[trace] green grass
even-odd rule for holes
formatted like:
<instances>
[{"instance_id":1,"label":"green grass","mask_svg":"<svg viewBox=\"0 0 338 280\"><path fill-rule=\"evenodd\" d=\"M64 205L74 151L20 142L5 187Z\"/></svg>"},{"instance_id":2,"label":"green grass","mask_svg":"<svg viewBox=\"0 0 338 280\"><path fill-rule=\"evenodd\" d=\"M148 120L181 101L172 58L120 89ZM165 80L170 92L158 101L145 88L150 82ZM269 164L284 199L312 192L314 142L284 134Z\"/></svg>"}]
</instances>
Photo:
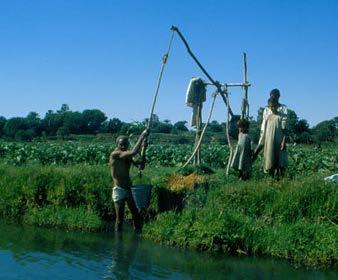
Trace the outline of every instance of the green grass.
<instances>
[{"instance_id":1,"label":"green grass","mask_svg":"<svg viewBox=\"0 0 338 280\"><path fill-rule=\"evenodd\" d=\"M94 212L90 209L86 209L83 207L75 208L71 208L59 207L50 205L42 208L32 208L25 214L24 218L24 222L31 225L47 227L52 228L61 228L69 230L73 230L98 231L103 229L105 225L101 218Z\"/></svg>"},{"instance_id":2,"label":"green grass","mask_svg":"<svg viewBox=\"0 0 338 280\"><path fill-rule=\"evenodd\" d=\"M58 211L67 219L69 228L81 228L78 224L79 218L75 215L82 216L84 220L86 216L84 213L94 215L103 221L110 221L114 219L114 211L111 199L111 180L108 167L102 166L95 166L49 167L37 165L14 167L4 165L0 165L0 191L2 195L0 197L0 217L22 220L31 223L38 224L53 225L50 221L52 214L51 207L57 207ZM54 225L63 227L62 223L55 221ZM72 221L68 216L74 216L74 225L71 225ZM83 229L89 229L89 226L84 224ZM45 215L46 222L41 222ZM97 222L94 227L98 229ZM55 216L56 220L61 218Z\"/></svg>"},{"instance_id":3,"label":"green grass","mask_svg":"<svg viewBox=\"0 0 338 280\"><path fill-rule=\"evenodd\" d=\"M278 182L267 179L245 182L223 181L219 178L210 187L210 192L204 193L206 204L191 203L190 207L186 207L181 213L169 212L158 215L154 221L146 225L144 231L145 237L159 242L180 247L211 251L218 251L230 254L264 255L288 259L305 265L327 267L337 264L338 258L338 199L338 193L337 184L324 182L321 177L312 176L307 178L286 179ZM195 192L190 199L196 196L203 196L203 192Z\"/></svg>"},{"instance_id":4,"label":"green grass","mask_svg":"<svg viewBox=\"0 0 338 280\"><path fill-rule=\"evenodd\" d=\"M289 169L289 176L281 181L275 181L265 177L259 169L259 163L257 163L253 180L241 183L233 174L227 178L223 169L214 169L215 173L207 174L208 184L192 191L183 191L179 193L172 193L167 187L166 179L168 175L178 171L176 167L147 166L142 178L138 178L136 169L132 170L134 183L150 183L154 185L150 207L147 212L147 223L144 229L144 237L175 246L211 251L217 251L229 254L263 255L287 259L304 265L328 267L337 264L338 256L337 248L338 244L338 194L337 183L325 183L323 177L330 174L328 170L316 173L307 171L305 177L302 169ZM71 230L100 231L112 229L115 216L111 195L112 179L107 165L68 165L62 166L40 165L25 165L15 166L3 164L0 167L0 218L11 219L34 225ZM180 173L189 172L188 168Z\"/></svg>"},{"instance_id":5,"label":"green grass","mask_svg":"<svg viewBox=\"0 0 338 280\"><path fill-rule=\"evenodd\" d=\"M67 166L53 166L27 165L14 167L9 165L0 165L0 218L13 219L27 223L32 224L50 227L54 227L92 231L107 230L107 224L113 223L115 219L115 212L111 196L112 194L112 181L108 165L92 166L83 166L79 165ZM171 168L163 168L159 169L147 169L141 179L138 177L136 168L132 170L133 180L135 184L140 183L152 183L162 187L154 188L152 203L149 212L152 216L156 215L158 207L157 199L158 193L158 189L163 189L165 174L170 173Z\"/></svg>"}]
</instances>

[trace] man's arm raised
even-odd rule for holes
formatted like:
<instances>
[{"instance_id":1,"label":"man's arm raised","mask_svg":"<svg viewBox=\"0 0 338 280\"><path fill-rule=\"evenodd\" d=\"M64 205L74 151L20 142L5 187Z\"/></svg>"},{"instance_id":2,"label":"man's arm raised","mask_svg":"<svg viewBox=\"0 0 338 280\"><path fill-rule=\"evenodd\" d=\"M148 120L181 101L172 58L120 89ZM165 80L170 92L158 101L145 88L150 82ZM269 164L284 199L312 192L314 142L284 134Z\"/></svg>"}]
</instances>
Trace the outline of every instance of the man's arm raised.
<instances>
[{"instance_id":1,"label":"man's arm raised","mask_svg":"<svg viewBox=\"0 0 338 280\"><path fill-rule=\"evenodd\" d=\"M140 152L141 146L143 141L149 134L149 129L145 129L141 134L137 141L137 142L132 149L133 150L122 152L124 151L119 151L115 152L114 151L112 156L116 158L116 157L121 159L126 158L131 158Z\"/></svg>"}]
</instances>

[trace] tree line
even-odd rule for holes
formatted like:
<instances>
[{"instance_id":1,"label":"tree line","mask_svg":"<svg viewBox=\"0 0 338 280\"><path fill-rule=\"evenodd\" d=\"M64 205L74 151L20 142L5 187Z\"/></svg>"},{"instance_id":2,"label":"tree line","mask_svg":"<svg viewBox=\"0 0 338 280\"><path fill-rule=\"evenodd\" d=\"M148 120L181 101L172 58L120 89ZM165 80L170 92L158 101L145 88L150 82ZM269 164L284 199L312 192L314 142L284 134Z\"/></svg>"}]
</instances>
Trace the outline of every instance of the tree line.
<instances>
[{"instance_id":1,"label":"tree line","mask_svg":"<svg viewBox=\"0 0 338 280\"><path fill-rule=\"evenodd\" d=\"M141 122L124 122L117 118L108 119L103 111L96 109L88 109L81 112L75 111L71 111L67 104L63 104L59 110L55 111L49 110L42 119L36 112L31 112L25 117L15 117L7 119L4 117L0 116L0 137L7 140L29 141L41 137L54 137L65 138L71 135L96 135L100 133L123 134L127 135L140 133L148 122L148 118ZM318 123L315 127L310 128L309 123L304 119L299 119L297 115L293 110L289 110L288 114L289 126L289 136L292 142L303 143L309 143L325 141L333 141L337 137L338 117ZM166 134L180 134L189 133L186 121L180 121L173 123L169 120L161 120L154 114L152 122L152 132ZM263 108L259 108L257 119L251 118L250 121L251 125L250 132L252 139L256 142L258 141L262 119ZM210 134L219 134L224 133L225 123L220 123L215 120L209 124L206 132Z\"/></svg>"}]
</instances>

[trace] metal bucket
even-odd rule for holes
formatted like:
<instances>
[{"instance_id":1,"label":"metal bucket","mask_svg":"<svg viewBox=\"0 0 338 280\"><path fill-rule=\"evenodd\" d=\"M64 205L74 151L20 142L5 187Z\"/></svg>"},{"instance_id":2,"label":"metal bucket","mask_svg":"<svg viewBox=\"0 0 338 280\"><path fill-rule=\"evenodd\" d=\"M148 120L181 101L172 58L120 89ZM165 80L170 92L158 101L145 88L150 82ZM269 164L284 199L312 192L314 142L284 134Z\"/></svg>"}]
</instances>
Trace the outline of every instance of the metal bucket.
<instances>
[{"instance_id":1,"label":"metal bucket","mask_svg":"<svg viewBox=\"0 0 338 280\"><path fill-rule=\"evenodd\" d=\"M134 185L131 189L132 194L137 208L146 208L149 206L150 202L151 193L152 185L149 185L143 184L141 185Z\"/></svg>"}]
</instances>

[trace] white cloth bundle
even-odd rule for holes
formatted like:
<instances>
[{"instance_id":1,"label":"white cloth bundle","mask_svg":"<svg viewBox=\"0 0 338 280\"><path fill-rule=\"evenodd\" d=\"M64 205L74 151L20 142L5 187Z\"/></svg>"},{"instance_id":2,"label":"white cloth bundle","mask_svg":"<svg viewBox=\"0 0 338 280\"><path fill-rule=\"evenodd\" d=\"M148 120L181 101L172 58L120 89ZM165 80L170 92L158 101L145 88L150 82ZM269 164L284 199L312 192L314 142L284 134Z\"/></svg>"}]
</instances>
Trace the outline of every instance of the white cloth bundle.
<instances>
[{"instance_id":1,"label":"white cloth bundle","mask_svg":"<svg viewBox=\"0 0 338 280\"><path fill-rule=\"evenodd\" d=\"M191 121L191 125L192 127L196 127L198 122L199 117L197 116L200 114L203 102L207 101L206 100L206 88L204 83L202 79L198 78L192 78L189 83L189 85L186 94L186 105L193 108L193 112Z\"/></svg>"}]
</instances>

